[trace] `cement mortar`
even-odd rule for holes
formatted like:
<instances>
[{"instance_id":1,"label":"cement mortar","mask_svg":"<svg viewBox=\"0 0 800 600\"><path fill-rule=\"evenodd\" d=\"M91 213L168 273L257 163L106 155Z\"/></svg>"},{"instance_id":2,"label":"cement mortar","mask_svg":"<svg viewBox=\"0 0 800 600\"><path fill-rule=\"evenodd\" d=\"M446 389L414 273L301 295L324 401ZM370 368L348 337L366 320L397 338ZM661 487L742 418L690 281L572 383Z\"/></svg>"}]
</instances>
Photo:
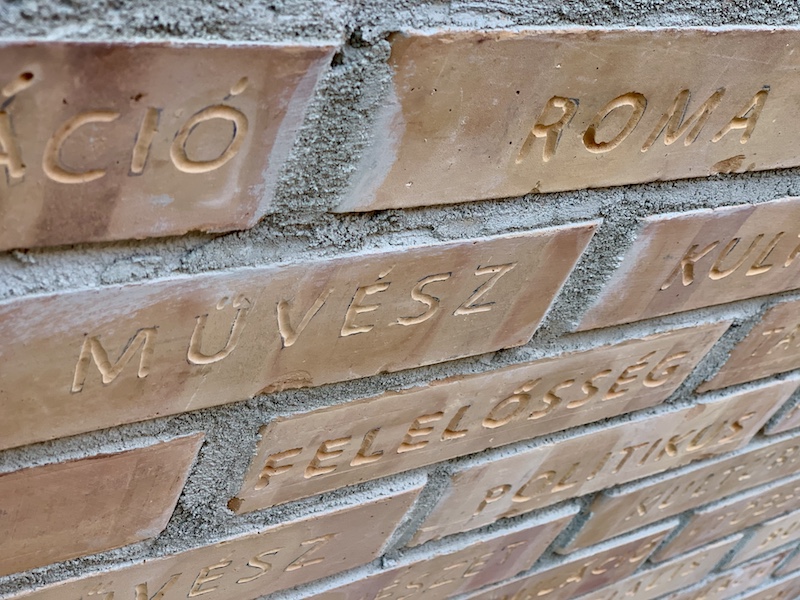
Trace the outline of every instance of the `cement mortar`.
<instances>
[{"instance_id":1,"label":"cement mortar","mask_svg":"<svg viewBox=\"0 0 800 600\"><path fill-rule=\"evenodd\" d=\"M440 28L502 28L559 26L651 26L794 25L800 23L800 6L776 0L754 3L724 0L527 2L504 0L451 2L294 0L178 3L159 0L125 3L118 0L0 0L0 21L4 39L140 40L149 39L225 42L290 42L338 44L341 48L321 78L293 148L277 182L272 210L253 230L222 235L195 234L174 238L16 251L0 254L0 300L246 267L339 256L597 220L602 224L531 342L525 346L435 365L309 389L286 391L228 405L0 452L0 473L41 464L133 448L196 431L205 431L206 441L169 525L157 539L0 579L0 595L92 571L108 565L178 551L279 522L362 501L427 480L428 486L378 562L277 596L298 599L305 590L336 586L403 558L434 552L445 542L431 542L411 552L402 548L435 504L453 469L525 450L552 439L563 439L594 429L665 412L698 401L694 388L715 374L733 348L774 302L800 298L797 291L681 313L612 328L571 334L578 319L597 296L635 238L642 216L764 201L800 194L800 169L763 172L475 202L467 204L345 215L327 213L340 199L361 156L369 151L375 115L392 88L387 35L398 30ZM502 366L618 342L635 336L730 319L734 324L671 398L658 407L342 489L236 517L225 504L239 490L261 426L272 419L418 385L457 374L485 372ZM445 543L465 543L510 524L527 522L552 509L545 509L457 536ZM562 559L548 551L538 566ZM595 494L576 500L584 508ZM581 516L563 536L580 527Z\"/></svg>"}]
</instances>

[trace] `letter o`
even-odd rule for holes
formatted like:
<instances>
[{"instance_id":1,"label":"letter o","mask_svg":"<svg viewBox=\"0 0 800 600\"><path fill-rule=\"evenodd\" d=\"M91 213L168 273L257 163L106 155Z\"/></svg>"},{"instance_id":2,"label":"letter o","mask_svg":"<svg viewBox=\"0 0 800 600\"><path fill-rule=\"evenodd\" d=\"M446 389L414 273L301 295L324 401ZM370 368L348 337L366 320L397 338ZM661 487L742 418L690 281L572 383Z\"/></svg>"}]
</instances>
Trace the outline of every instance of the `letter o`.
<instances>
[{"instance_id":1,"label":"letter o","mask_svg":"<svg viewBox=\"0 0 800 600\"><path fill-rule=\"evenodd\" d=\"M183 172L190 173L203 173L212 171L221 167L233 158L241 148L248 129L248 121L246 116L240 111L232 107L223 105L215 105L202 110L190 117L177 134L170 149L170 156L176 168ZM221 119L233 122L234 128L233 138L224 151L216 159L205 161L194 161L187 156L185 145L194 129L200 123L215 119Z\"/></svg>"},{"instance_id":2,"label":"letter o","mask_svg":"<svg viewBox=\"0 0 800 600\"><path fill-rule=\"evenodd\" d=\"M583 135L583 144L588 151L594 153L604 153L614 149L626 139L638 124L644 113L647 103L646 96L636 92L630 92L615 98L597 113ZM596 137L597 129L605 118L613 111L624 106L631 106L633 111L623 129L611 140L607 142L597 142Z\"/></svg>"}]
</instances>

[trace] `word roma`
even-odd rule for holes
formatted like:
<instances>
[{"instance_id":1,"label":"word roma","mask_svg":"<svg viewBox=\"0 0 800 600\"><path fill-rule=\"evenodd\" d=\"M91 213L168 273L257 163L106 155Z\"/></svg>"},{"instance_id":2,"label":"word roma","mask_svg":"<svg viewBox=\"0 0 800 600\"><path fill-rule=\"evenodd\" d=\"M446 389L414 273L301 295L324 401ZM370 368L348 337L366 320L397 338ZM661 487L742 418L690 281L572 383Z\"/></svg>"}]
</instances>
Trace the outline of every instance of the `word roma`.
<instances>
[{"instance_id":1,"label":"word roma","mask_svg":"<svg viewBox=\"0 0 800 600\"><path fill-rule=\"evenodd\" d=\"M518 234L415 247L302 264L251 269L175 280L23 299L0 306L0 334L21 343L0 349L0 375L6 383L0 393L0 406L8 417L0 425L0 445L8 447L114 425L236 401L285 388L313 386L422 365L523 344L532 334L590 237L595 226L582 224Z\"/></svg>"},{"instance_id":2,"label":"word roma","mask_svg":"<svg viewBox=\"0 0 800 600\"><path fill-rule=\"evenodd\" d=\"M474 375L439 381L427 386L280 419L262 428L258 449L241 490L231 504L241 513L497 446L652 406L664 400L685 378L729 325L722 324L686 329Z\"/></svg>"}]
</instances>

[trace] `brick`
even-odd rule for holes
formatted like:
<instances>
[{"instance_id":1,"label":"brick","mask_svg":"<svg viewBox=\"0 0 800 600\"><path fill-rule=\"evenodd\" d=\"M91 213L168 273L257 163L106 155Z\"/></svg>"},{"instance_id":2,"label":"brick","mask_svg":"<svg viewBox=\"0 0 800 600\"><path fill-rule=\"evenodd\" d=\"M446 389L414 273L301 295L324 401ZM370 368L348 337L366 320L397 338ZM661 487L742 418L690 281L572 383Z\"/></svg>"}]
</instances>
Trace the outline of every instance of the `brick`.
<instances>
[{"instance_id":1,"label":"brick","mask_svg":"<svg viewBox=\"0 0 800 600\"><path fill-rule=\"evenodd\" d=\"M620 600L630 598L638 600L651 600L678 589L692 585L700 581L714 569L721 560L740 540L741 536L714 543L626 578L580 598L580 600Z\"/></svg>"},{"instance_id":2,"label":"brick","mask_svg":"<svg viewBox=\"0 0 800 600\"><path fill-rule=\"evenodd\" d=\"M778 548L786 544L800 540L800 510L795 512L764 522L737 552L731 564L739 564L757 556Z\"/></svg>"},{"instance_id":3,"label":"brick","mask_svg":"<svg viewBox=\"0 0 800 600\"><path fill-rule=\"evenodd\" d=\"M796 577L776 582L762 589L743 596L738 600L793 600L797 598L800 593L800 577Z\"/></svg>"},{"instance_id":4,"label":"brick","mask_svg":"<svg viewBox=\"0 0 800 600\"><path fill-rule=\"evenodd\" d=\"M277 176L322 68L328 65L333 47L304 45L214 45L159 43L7 42L0 45L0 82L4 111L0 117L0 196L3 200L0 222L0 249L175 235L194 230L223 231L246 229L255 225L268 209Z\"/></svg>"},{"instance_id":5,"label":"brick","mask_svg":"<svg viewBox=\"0 0 800 600\"><path fill-rule=\"evenodd\" d=\"M798 404L793 407L782 417L775 423L765 428L765 434L772 435L785 432L795 428L800 427L800 404Z\"/></svg>"},{"instance_id":6,"label":"brick","mask_svg":"<svg viewBox=\"0 0 800 600\"><path fill-rule=\"evenodd\" d=\"M607 538L627 532L707 503L715 501L737 492L774 481L797 473L800 456L800 440L789 439L765 445L705 464L693 465L650 481L638 482L620 489L605 492L592 502L588 519L573 541L565 546L565 550L569 551L595 544Z\"/></svg>"},{"instance_id":7,"label":"brick","mask_svg":"<svg viewBox=\"0 0 800 600\"><path fill-rule=\"evenodd\" d=\"M548 518L533 526L517 527L515 531L486 536L480 541L455 552L439 553L433 556L391 569L312 597L316 600L397 600L416 595L427 600L440 600L509 578L531 567L557 535L576 513L577 509L573 508L556 518Z\"/></svg>"},{"instance_id":8,"label":"brick","mask_svg":"<svg viewBox=\"0 0 800 600\"><path fill-rule=\"evenodd\" d=\"M672 332L475 375L455 377L407 391L397 392L292 417L280 418L263 427L255 455L234 505L241 513L494 447L656 405L672 393L729 325L724 323ZM335 458L325 455L336 451Z\"/></svg>"},{"instance_id":9,"label":"brick","mask_svg":"<svg viewBox=\"0 0 800 600\"><path fill-rule=\"evenodd\" d=\"M777 305L767 311L762 319L734 349L729 359L714 378L700 387L699 391L712 390L765 377L778 373L800 368L800 300Z\"/></svg>"},{"instance_id":10,"label":"brick","mask_svg":"<svg viewBox=\"0 0 800 600\"><path fill-rule=\"evenodd\" d=\"M675 523L667 523L643 534L639 534L633 539L629 537L601 549L593 548L560 561L555 564L538 569L533 573L510 582L501 584L465 597L464 600L531 600L542 598L549 600L566 600L586 594L620 580L634 573L637 569L664 538Z\"/></svg>"},{"instance_id":11,"label":"brick","mask_svg":"<svg viewBox=\"0 0 800 600\"><path fill-rule=\"evenodd\" d=\"M512 516L701 459L743 447L778 407L777 398L756 390L733 394L716 400L575 435L567 439L548 443L492 461L486 461L463 468L452 475L443 495L412 541L417 543L482 526L504 517Z\"/></svg>"},{"instance_id":12,"label":"brick","mask_svg":"<svg viewBox=\"0 0 800 600\"><path fill-rule=\"evenodd\" d=\"M775 567L787 556L788 552L782 552L721 573L702 585L667 596L660 600L725 600L762 584L769 579Z\"/></svg>"},{"instance_id":13,"label":"brick","mask_svg":"<svg viewBox=\"0 0 800 600\"><path fill-rule=\"evenodd\" d=\"M794 289L800 287L800 225L800 198L788 198L757 205L747 205L694 211L646 218L634 244L624 256L620 266L580 323L578 330L583 330L623 323Z\"/></svg>"},{"instance_id":14,"label":"brick","mask_svg":"<svg viewBox=\"0 0 800 600\"><path fill-rule=\"evenodd\" d=\"M791 117L797 90L792 76L798 69L798 58L791 53L798 35L794 30L666 29L585 30L578 28L567 31L527 31L411 32L393 37L390 63L394 74L394 94L379 116L376 134L349 195L341 203L338 210L375 210L645 182L800 165L792 142L799 130ZM758 63L757 73L741 65Z\"/></svg>"},{"instance_id":15,"label":"brick","mask_svg":"<svg viewBox=\"0 0 800 600\"><path fill-rule=\"evenodd\" d=\"M0 531L7 532L0 537L0 576L127 545L157 536L167 526L203 438L203 434L196 434L133 450L28 468L0 475Z\"/></svg>"},{"instance_id":16,"label":"brick","mask_svg":"<svg viewBox=\"0 0 800 600\"><path fill-rule=\"evenodd\" d=\"M14 342L0 347L0 409L5 417L0 424L0 448L227 403L286 388L311 386L413 367L523 344L529 339L592 234L592 223L517 234L438 244L289 265L283 265L21 299L0 305L0 337Z\"/></svg>"},{"instance_id":17,"label":"brick","mask_svg":"<svg viewBox=\"0 0 800 600\"><path fill-rule=\"evenodd\" d=\"M750 492L719 504L697 510L690 518L685 526L676 537L654 555L653 559L658 561L673 557L705 543L742 530L787 512L800 509L800 478L794 478L788 482L764 491Z\"/></svg>"},{"instance_id":18,"label":"brick","mask_svg":"<svg viewBox=\"0 0 800 600\"><path fill-rule=\"evenodd\" d=\"M60 600L98 595L106 600L136 597L161 600L176 600L200 596L208 600L252 600L261 596L308 582L366 563L379 555L386 541L418 495L418 488L353 506L266 528L260 531L231 538L215 544L55 584L33 591L10 596L15 600Z\"/></svg>"},{"instance_id":19,"label":"brick","mask_svg":"<svg viewBox=\"0 0 800 600\"><path fill-rule=\"evenodd\" d=\"M800 569L800 552L798 552L788 560L784 563L775 571L775 575L781 577L785 575L793 572Z\"/></svg>"}]
</instances>

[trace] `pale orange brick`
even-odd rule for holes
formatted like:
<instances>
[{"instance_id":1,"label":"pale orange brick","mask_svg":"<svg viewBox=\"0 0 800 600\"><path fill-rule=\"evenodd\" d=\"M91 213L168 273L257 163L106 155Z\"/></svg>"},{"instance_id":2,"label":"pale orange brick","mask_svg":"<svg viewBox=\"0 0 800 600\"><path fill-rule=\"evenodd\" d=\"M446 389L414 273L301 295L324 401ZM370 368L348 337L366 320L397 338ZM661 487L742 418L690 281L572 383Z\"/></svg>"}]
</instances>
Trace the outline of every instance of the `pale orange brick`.
<instances>
[{"instance_id":1,"label":"pale orange brick","mask_svg":"<svg viewBox=\"0 0 800 600\"><path fill-rule=\"evenodd\" d=\"M0 532L0 576L127 545L157 536L165 527L171 516L203 438L203 434L196 434L133 450L29 468L0 475Z\"/></svg>"},{"instance_id":2,"label":"pale orange brick","mask_svg":"<svg viewBox=\"0 0 800 600\"><path fill-rule=\"evenodd\" d=\"M744 340L734 348L729 359L714 378L700 387L698 391L706 391L761 378L800 367L800 300L777 305L766 312L760 323L753 328ZM782 431L791 428L795 422L792 416L789 421L778 425L772 432Z\"/></svg>"},{"instance_id":3,"label":"pale orange brick","mask_svg":"<svg viewBox=\"0 0 800 600\"><path fill-rule=\"evenodd\" d=\"M730 457L690 466L652 481L631 484L619 490L604 493L596 498L590 506L589 518L572 542L566 545L564 550L569 551L595 544L603 540L677 514L735 493L797 473L800 456L800 440L788 439L747 450Z\"/></svg>"},{"instance_id":4,"label":"pale orange brick","mask_svg":"<svg viewBox=\"0 0 800 600\"><path fill-rule=\"evenodd\" d=\"M21 299L0 304L0 338L14 341L0 346L0 409L5 418L0 422L1 448L227 403L286 388L311 386L413 367L523 344L529 339L594 231L594 224L579 224L523 233L353 255L335 259L251 269Z\"/></svg>"},{"instance_id":5,"label":"pale orange brick","mask_svg":"<svg viewBox=\"0 0 800 600\"><path fill-rule=\"evenodd\" d=\"M60 600L90 596L97 596L106 600L132 598L179 600L201 596L206 600L252 600L267 594L321 578L368 562L379 555L384 545L417 496L420 488L416 488L351 507L335 510L235 537L210 545L113 569L11 596L15 600Z\"/></svg>"},{"instance_id":6,"label":"pale orange brick","mask_svg":"<svg viewBox=\"0 0 800 600\"><path fill-rule=\"evenodd\" d=\"M788 198L756 205L746 205L655 216L646 218L634 244L625 255L620 266L580 323L579 329L583 330L629 322L798 288L800 283L800 198Z\"/></svg>"},{"instance_id":7,"label":"pale orange brick","mask_svg":"<svg viewBox=\"0 0 800 600\"><path fill-rule=\"evenodd\" d=\"M679 534L653 556L654 560L662 560L673 557L707 542L741 530L787 512L800 508L800 477L764 491L751 492L714 506L700 509L693 514Z\"/></svg>"},{"instance_id":8,"label":"pale orange brick","mask_svg":"<svg viewBox=\"0 0 800 600\"><path fill-rule=\"evenodd\" d=\"M780 406L781 395L765 393L764 388L733 394L711 401L577 435L492 461L461 469L451 476L448 487L412 541L417 543L482 526L501 518L520 514L570 498L636 479L693 461L737 449L745 445L764 423Z\"/></svg>"},{"instance_id":9,"label":"pale orange brick","mask_svg":"<svg viewBox=\"0 0 800 600\"><path fill-rule=\"evenodd\" d=\"M315 600L394 600L417 596L426 600L440 600L509 578L531 567L556 536L578 511L571 507L566 513L562 511L554 518L539 519L536 525L526 524L510 532L506 530L485 536L479 541L457 551L441 551L432 556L400 566L314 596Z\"/></svg>"},{"instance_id":10,"label":"pale orange brick","mask_svg":"<svg viewBox=\"0 0 800 600\"><path fill-rule=\"evenodd\" d=\"M612 544L606 544L599 548L592 548L571 556L552 565L543 567L530 574L507 583L500 584L467 596L465 600L532 600L542 598L546 600L568 600L588 593L621 580L635 572L675 525L674 522L660 525L635 536L629 536Z\"/></svg>"},{"instance_id":11,"label":"pale orange brick","mask_svg":"<svg viewBox=\"0 0 800 600\"><path fill-rule=\"evenodd\" d=\"M329 64L332 46L294 45L44 42L0 43L0 97L4 108L0 115L0 195L4 206L0 223L0 249L174 235L194 230L223 231L251 228L267 211L279 171L322 68Z\"/></svg>"},{"instance_id":12,"label":"pale orange brick","mask_svg":"<svg viewBox=\"0 0 800 600\"><path fill-rule=\"evenodd\" d=\"M757 556L775 549L792 542L800 540L800 511L796 511L765 522L755 530L753 534L737 552L730 565L739 564Z\"/></svg>"},{"instance_id":13,"label":"pale orange brick","mask_svg":"<svg viewBox=\"0 0 800 600\"><path fill-rule=\"evenodd\" d=\"M262 428L257 450L240 491L232 504L238 512L245 512L367 480L636 410L656 405L672 393L729 325L724 323L682 330L511 367L477 375L459 376L407 391L389 393L376 397L277 420Z\"/></svg>"},{"instance_id":14,"label":"pale orange brick","mask_svg":"<svg viewBox=\"0 0 800 600\"><path fill-rule=\"evenodd\" d=\"M574 30L410 32L393 36L390 64L394 73L394 94L378 118L378 130L350 192L337 208L341 211L407 207L663 180L800 165L793 145L800 128L790 116L800 87L791 75L800 69L800 63L792 51L799 35L793 30L776 31L679 29ZM744 67L757 63L759 73Z\"/></svg>"}]
</instances>

